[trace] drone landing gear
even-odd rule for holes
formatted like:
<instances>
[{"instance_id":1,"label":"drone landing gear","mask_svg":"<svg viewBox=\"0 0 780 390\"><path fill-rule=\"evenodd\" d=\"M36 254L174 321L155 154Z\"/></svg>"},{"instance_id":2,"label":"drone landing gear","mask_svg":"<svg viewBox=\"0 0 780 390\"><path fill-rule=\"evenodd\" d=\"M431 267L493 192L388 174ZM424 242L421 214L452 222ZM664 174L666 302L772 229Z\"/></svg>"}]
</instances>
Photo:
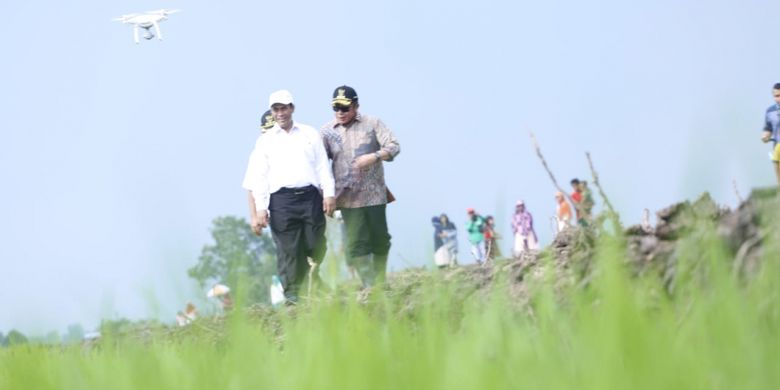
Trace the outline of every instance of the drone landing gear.
<instances>
[{"instance_id":1,"label":"drone landing gear","mask_svg":"<svg viewBox=\"0 0 780 390\"><path fill-rule=\"evenodd\" d=\"M144 39L149 40L153 39L156 36L147 28L145 33L143 37Z\"/></svg>"}]
</instances>

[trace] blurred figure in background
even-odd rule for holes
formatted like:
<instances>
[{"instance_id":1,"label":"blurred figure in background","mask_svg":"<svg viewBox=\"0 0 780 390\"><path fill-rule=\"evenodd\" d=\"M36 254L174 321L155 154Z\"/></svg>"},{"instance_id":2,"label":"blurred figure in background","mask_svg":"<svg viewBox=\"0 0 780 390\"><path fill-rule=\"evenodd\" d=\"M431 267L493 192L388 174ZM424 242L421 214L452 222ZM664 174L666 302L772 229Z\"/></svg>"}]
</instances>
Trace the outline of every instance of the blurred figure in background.
<instances>
[{"instance_id":1,"label":"blurred figure in background","mask_svg":"<svg viewBox=\"0 0 780 390\"><path fill-rule=\"evenodd\" d=\"M230 295L230 289L228 286L218 283L213 286L207 293L207 298L217 298L220 302L223 312L227 312L233 309L233 301Z\"/></svg>"},{"instance_id":2,"label":"blurred figure in background","mask_svg":"<svg viewBox=\"0 0 780 390\"><path fill-rule=\"evenodd\" d=\"M584 180L580 182L580 188L582 195L582 209L583 219L585 226L586 226L592 223L592 210L595 204L594 197L593 199L592 191L589 189L587 181Z\"/></svg>"},{"instance_id":3,"label":"blurred figure in background","mask_svg":"<svg viewBox=\"0 0 780 390\"><path fill-rule=\"evenodd\" d=\"M575 209L576 220L577 224L583 225L584 221L582 213L583 205L582 207L583 196L579 179L575 178L570 181L571 186L573 190L570 196L573 202L573 206Z\"/></svg>"},{"instance_id":4,"label":"blurred figure in background","mask_svg":"<svg viewBox=\"0 0 780 390\"><path fill-rule=\"evenodd\" d=\"M443 213L440 216L432 218L432 223L434 227L434 262L439 268L450 267L457 265L457 253L458 251L456 226L449 219L447 215Z\"/></svg>"},{"instance_id":5,"label":"blurred figure in background","mask_svg":"<svg viewBox=\"0 0 780 390\"><path fill-rule=\"evenodd\" d=\"M495 259L501 257L501 253L499 248L497 244L497 240L501 237L495 230L495 222L493 216L487 216L485 219L485 223L484 230L483 234L486 247L486 261L490 261Z\"/></svg>"},{"instance_id":6,"label":"blurred figure in background","mask_svg":"<svg viewBox=\"0 0 780 390\"><path fill-rule=\"evenodd\" d=\"M556 216L557 228L556 232L562 231L569 227L572 216L571 209L563 193L559 191L555 195L556 205L557 203Z\"/></svg>"},{"instance_id":7,"label":"blurred figure in background","mask_svg":"<svg viewBox=\"0 0 780 390\"><path fill-rule=\"evenodd\" d=\"M256 204L251 189L254 185L253 181L256 177L258 173L254 170L255 166L254 160L260 157L253 153L249 159L250 162L247 168L243 182L242 187L248 190L248 198L250 214L250 219L257 218L256 209ZM264 134L276 124L270 109L262 114L260 128L261 130L261 134ZM255 231L255 235L259 235L259 231Z\"/></svg>"},{"instance_id":8,"label":"blurred figure in background","mask_svg":"<svg viewBox=\"0 0 780 390\"><path fill-rule=\"evenodd\" d=\"M177 324L180 326L184 326L188 325L197 319L197 310L193 303L187 303L186 307L184 312L178 312L176 318Z\"/></svg>"},{"instance_id":9,"label":"blurred figure in background","mask_svg":"<svg viewBox=\"0 0 780 390\"><path fill-rule=\"evenodd\" d=\"M780 82L773 85L772 94L775 103L768 108L765 113L765 123L761 139L763 143L773 142L772 151L770 154L770 159L772 160L778 184L780 185L780 143L778 143L778 132L780 132Z\"/></svg>"},{"instance_id":10,"label":"blurred figure in background","mask_svg":"<svg viewBox=\"0 0 780 390\"><path fill-rule=\"evenodd\" d=\"M531 214L526 209L524 201L518 200L516 204L516 209L511 224L514 235L513 257L519 257L526 251L539 249L538 239L533 226L533 219Z\"/></svg>"},{"instance_id":11,"label":"blurred figure in background","mask_svg":"<svg viewBox=\"0 0 780 390\"><path fill-rule=\"evenodd\" d=\"M469 241L471 245L471 252L477 263L481 265L484 260L485 260L486 248L484 240L484 219L472 208L468 208L467 213L468 219L466 227L469 237Z\"/></svg>"}]
</instances>

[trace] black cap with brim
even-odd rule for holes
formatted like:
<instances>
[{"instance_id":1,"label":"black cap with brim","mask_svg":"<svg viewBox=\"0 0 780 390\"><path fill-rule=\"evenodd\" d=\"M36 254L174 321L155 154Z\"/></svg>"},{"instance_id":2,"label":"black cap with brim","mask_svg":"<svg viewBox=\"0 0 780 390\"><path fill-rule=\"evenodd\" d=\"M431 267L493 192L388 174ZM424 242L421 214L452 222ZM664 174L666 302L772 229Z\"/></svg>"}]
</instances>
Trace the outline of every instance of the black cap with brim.
<instances>
[{"instance_id":1,"label":"black cap with brim","mask_svg":"<svg viewBox=\"0 0 780 390\"><path fill-rule=\"evenodd\" d=\"M267 130L271 128L275 125L275 121L271 112L271 110L267 110L262 116L261 121L261 129L263 130Z\"/></svg>"},{"instance_id":2,"label":"black cap with brim","mask_svg":"<svg viewBox=\"0 0 780 390\"><path fill-rule=\"evenodd\" d=\"M344 85L335 89L333 93L332 105L337 105L348 106L358 101L358 97L356 91L351 87Z\"/></svg>"}]
</instances>

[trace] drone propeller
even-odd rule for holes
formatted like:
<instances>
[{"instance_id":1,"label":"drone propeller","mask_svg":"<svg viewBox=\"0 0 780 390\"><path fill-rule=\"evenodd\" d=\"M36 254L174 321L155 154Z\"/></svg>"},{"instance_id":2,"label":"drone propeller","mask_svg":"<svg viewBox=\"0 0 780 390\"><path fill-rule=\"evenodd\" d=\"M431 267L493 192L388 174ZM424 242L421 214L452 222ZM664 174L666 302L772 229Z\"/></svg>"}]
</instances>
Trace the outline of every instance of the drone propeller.
<instances>
[{"instance_id":1,"label":"drone propeller","mask_svg":"<svg viewBox=\"0 0 780 390\"><path fill-rule=\"evenodd\" d=\"M148 11L145 13L149 14L153 14L166 15L181 12L181 10L177 9L158 9L160 10Z\"/></svg>"},{"instance_id":2,"label":"drone propeller","mask_svg":"<svg viewBox=\"0 0 780 390\"><path fill-rule=\"evenodd\" d=\"M132 13L134 14L129 14L123 15L117 18L112 19L112 21L126 22L128 20L139 15L136 13Z\"/></svg>"}]
</instances>

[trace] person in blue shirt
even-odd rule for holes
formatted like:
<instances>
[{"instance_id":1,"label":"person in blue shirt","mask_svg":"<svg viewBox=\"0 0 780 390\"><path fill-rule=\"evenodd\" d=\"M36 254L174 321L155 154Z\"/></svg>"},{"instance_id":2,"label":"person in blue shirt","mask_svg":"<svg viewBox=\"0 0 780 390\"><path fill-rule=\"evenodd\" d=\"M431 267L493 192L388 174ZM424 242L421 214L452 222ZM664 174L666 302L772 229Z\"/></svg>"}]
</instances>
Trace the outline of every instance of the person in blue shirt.
<instances>
[{"instance_id":1,"label":"person in blue shirt","mask_svg":"<svg viewBox=\"0 0 780 390\"><path fill-rule=\"evenodd\" d=\"M771 154L771 158L773 162L775 172L778 183L780 186L780 144L778 144L778 133L780 130L780 83L774 84L772 92L775 103L766 110L765 117L765 123L761 139L764 143L773 142L773 150Z\"/></svg>"}]
</instances>

